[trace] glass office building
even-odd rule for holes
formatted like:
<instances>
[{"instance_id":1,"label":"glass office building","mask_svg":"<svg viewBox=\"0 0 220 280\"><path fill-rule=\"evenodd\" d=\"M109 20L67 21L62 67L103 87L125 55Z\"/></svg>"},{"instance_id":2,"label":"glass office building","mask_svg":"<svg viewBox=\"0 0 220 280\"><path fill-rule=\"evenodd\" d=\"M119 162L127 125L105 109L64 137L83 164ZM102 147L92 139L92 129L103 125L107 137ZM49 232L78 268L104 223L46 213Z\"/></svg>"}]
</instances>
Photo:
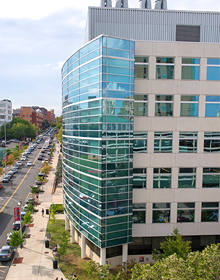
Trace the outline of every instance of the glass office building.
<instances>
[{"instance_id":1,"label":"glass office building","mask_svg":"<svg viewBox=\"0 0 220 280\"><path fill-rule=\"evenodd\" d=\"M117 39L104 36L100 36L77 51L66 61L62 69L63 103L63 170L64 204L65 211L76 229L99 248L106 248L131 242L132 214L133 155L133 109L134 87L134 41Z\"/></svg>"},{"instance_id":2,"label":"glass office building","mask_svg":"<svg viewBox=\"0 0 220 280\"><path fill-rule=\"evenodd\" d=\"M129 260L145 263L152 262L152 249L160 249L160 244L176 227L187 241L191 241L192 250L201 250L206 246L220 241L219 227L220 219L220 157L220 99L219 95L220 83L219 13L192 11L173 11L158 9L139 8L134 9L123 6L125 2L121 0L122 6L113 8L110 1L105 0L100 7L89 7L86 28L86 44L67 59L62 68L63 112L63 173L64 205L66 228L71 230L71 242L77 242L81 247L81 258L88 257L103 264L107 262L113 267Z\"/></svg>"}]
</instances>

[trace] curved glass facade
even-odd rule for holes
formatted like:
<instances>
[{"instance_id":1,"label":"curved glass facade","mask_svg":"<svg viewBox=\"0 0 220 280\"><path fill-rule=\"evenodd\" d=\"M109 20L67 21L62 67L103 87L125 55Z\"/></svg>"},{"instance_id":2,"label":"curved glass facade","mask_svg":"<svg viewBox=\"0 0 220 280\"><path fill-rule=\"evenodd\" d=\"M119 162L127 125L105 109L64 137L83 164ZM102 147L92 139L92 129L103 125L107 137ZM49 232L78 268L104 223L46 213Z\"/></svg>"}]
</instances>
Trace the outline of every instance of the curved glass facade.
<instances>
[{"instance_id":1,"label":"curved glass facade","mask_svg":"<svg viewBox=\"0 0 220 280\"><path fill-rule=\"evenodd\" d=\"M134 69L134 42L132 41L100 36L73 54L65 63L62 70L63 134L63 170L64 208L66 213L76 229L100 248L115 246L131 242L132 230L132 209L133 159L133 133Z\"/></svg>"}]
</instances>

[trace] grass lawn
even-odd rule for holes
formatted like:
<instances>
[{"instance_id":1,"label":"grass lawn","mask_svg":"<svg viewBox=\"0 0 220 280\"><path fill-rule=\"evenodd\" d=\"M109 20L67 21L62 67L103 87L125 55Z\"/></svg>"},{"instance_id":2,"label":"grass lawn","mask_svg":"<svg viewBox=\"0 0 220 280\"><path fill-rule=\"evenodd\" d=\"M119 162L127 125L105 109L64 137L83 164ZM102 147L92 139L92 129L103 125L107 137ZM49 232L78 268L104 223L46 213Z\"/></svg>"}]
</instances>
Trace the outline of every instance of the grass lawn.
<instances>
[{"instance_id":1,"label":"grass lawn","mask_svg":"<svg viewBox=\"0 0 220 280\"><path fill-rule=\"evenodd\" d=\"M66 256L64 257L60 257L60 261L58 258L58 264L60 268L66 277L70 276L73 271L76 275L78 280L99 280L98 276L94 273L90 275L86 272L87 264L89 260L90 259L81 259L81 249L78 244L73 244L69 243L69 247L68 247ZM52 224L51 221L48 221L47 231L46 233L47 235L50 231L51 237L50 247L52 250L52 248L55 244L59 244L59 238L61 235L65 230L65 221L63 220L56 220L55 224ZM70 233L68 230L68 234L70 235Z\"/></svg>"}]
</instances>

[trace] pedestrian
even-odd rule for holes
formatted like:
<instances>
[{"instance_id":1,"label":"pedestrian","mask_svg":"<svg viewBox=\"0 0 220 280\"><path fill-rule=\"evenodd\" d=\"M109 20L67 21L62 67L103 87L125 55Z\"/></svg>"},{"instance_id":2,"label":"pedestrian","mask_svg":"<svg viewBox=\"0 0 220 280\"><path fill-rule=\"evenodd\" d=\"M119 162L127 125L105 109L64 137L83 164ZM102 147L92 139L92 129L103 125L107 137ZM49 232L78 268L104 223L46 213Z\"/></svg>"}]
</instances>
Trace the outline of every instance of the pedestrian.
<instances>
[{"instance_id":1,"label":"pedestrian","mask_svg":"<svg viewBox=\"0 0 220 280\"><path fill-rule=\"evenodd\" d=\"M38 202L38 195L36 195L36 202Z\"/></svg>"},{"instance_id":2,"label":"pedestrian","mask_svg":"<svg viewBox=\"0 0 220 280\"><path fill-rule=\"evenodd\" d=\"M42 217L44 217L44 209L42 207Z\"/></svg>"},{"instance_id":3,"label":"pedestrian","mask_svg":"<svg viewBox=\"0 0 220 280\"><path fill-rule=\"evenodd\" d=\"M58 278L57 276L55 280L58 280Z\"/></svg>"},{"instance_id":4,"label":"pedestrian","mask_svg":"<svg viewBox=\"0 0 220 280\"><path fill-rule=\"evenodd\" d=\"M11 188L13 188L13 183L11 181Z\"/></svg>"}]
</instances>

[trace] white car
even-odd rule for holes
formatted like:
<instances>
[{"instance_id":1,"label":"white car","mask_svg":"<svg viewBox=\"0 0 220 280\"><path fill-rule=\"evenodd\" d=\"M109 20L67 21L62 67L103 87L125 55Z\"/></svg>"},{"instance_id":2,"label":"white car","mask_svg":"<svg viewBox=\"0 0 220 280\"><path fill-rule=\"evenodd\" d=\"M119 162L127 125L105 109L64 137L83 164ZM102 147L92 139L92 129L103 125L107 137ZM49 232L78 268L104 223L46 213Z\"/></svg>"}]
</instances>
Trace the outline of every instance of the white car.
<instances>
[{"instance_id":1,"label":"white car","mask_svg":"<svg viewBox=\"0 0 220 280\"><path fill-rule=\"evenodd\" d=\"M23 165L22 161L18 161L17 164L17 165L22 166Z\"/></svg>"},{"instance_id":2,"label":"white car","mask_svg":"<svg viewBox=\"0 0 220 280\"><path fill-rule=\"evenodd\" d=\"M28 161L27 164L27 166L32 166L32 162L30 161Z\"/></svg>"},{"instance_id":3,"label":"white car","mask_svg":"<svg viewBox=\"0 0 220 280\"><path fill-rule=\"evenodd\" d=\"M26 156L22 156L21 160L24 161L26 160Z\"/></svg>"}]
</instances>

